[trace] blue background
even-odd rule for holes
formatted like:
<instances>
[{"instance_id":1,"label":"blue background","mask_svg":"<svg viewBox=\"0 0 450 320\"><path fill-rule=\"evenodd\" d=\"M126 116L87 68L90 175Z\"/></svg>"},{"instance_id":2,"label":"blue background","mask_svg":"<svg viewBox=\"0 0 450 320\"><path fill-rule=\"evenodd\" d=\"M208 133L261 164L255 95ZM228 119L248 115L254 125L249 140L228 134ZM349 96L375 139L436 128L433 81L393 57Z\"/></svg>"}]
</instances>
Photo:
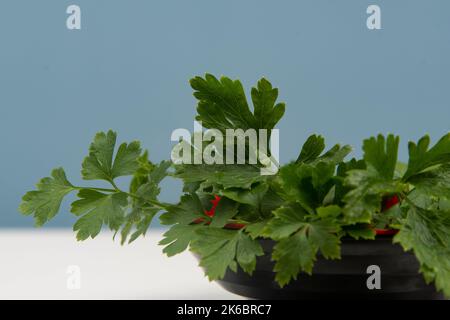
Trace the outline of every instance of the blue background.
<instances>
[{"instance_id":1,"label":"blue background","mask_svg":"<svg viewBox=\"0 0 450 320\"><path fill-rule=\"evenodd\" d=\"M0 121L1 146L0 227L32 227L32 219L18 215L17 208L21 195L55 166L63 166L74 183L81 183L79 176L80 165L95 132L111 128L119 132L119 141L140 139L156 161L168 158L171 147L170 136L173 129L182 127L192 130L196 104L187 81L191 77L209 72L241 79L248 88L264 75L280 90L280 98L287 103L286 117L279 124L281 139L281 159L284 163L297 156L301 143L311 133L324 134L330 144L341 142L355 145L355 155L360 155L361 140L373 134L392 132L403 136L400 159L406 158L406 142L429 132L434 141L449 130L450 108L450 36L450 0L330 1L194 0L187 1L49 0L34 1L2 0L0 6ZM382 11L382 30L371 31L366 28L366 9L369 4L378 4ZM71 4L80 5L82 12L82 29L73 31L66 29L66 7ZM70 226L74 221L65 204L62 213L49 226ZM175 201L179 194L179 183L168 181L162 198Z\"/></svg>"}]
</instances>

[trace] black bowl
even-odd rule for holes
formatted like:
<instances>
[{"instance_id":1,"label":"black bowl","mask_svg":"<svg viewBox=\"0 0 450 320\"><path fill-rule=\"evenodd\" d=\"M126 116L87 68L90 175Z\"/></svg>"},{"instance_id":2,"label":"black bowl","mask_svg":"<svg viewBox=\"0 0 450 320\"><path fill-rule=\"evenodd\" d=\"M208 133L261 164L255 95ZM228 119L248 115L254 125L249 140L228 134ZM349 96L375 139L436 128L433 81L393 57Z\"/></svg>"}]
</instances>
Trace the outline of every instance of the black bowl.
<instances>
[{"instance_id":1,"label":"black bowl","mask_svg":"<svg viewBox=\"0 0 450 320\"><path fill-rule=\"evenodd\" d=\"M261 299L435 299L443 299L443 295L437 292L434 286L426 284L422 275L418 273L419 263L414 255L410 252L404 252L400 246L392 243L392 236L377 236L376 240L364 240L342 239L341 260L327 260L319 255L315 263L312 276L301 273L296 279L282 289L274 280L274 263L271 259L271 255L275 241L263 239L259 240L264 250L264 255L258 258L256 268L251 276L240 269L235 273L228 270L223 279L216 281L226 290L235 294L250 298ZM380 289L369 289L367 285L368 278L372 275L372 270L368 273L367 268L372 265L380 267Z\"/></svg>"}]
</instances>

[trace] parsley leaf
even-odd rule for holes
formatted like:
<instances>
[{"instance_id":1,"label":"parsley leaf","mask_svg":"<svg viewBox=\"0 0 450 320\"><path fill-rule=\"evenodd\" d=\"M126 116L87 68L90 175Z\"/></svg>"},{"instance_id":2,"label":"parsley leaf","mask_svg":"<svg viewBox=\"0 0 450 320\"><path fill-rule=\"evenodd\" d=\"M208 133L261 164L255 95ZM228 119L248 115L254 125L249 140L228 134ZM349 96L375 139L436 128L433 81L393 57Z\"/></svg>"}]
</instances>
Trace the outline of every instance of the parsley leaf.
<instances>
[{"instance_id":1,"label":"parsley leaf","mask_svg":"<svg viewBox=\"0 0 450 320\"><path fill-rule=\"evenodd\" d=\"M405 187L405 185L398 181L385 179L381 177L372 169L363 170L359 169L348 171L345 181L345 185L352 188L344 197L343 200L346 204L343 210L344 215L347 223L369 223L375 213L380 212L381 208L382 198L383 194L394 194L402 191Z\"/></svg>"},{"instance_id":2,"label":"parsley leaf","mask_svg":"<svg viewBox=\"0 0 450 320\"><path fill-rule=\"evenodd\" d=\"M332 219L313 219L301 208L295 205L288 207L281 207L274 212L275 217L266 226L265 234L276 240L281 240L289 237L293 234L301 231L305 231L308 239L312 245L316 246L326 258L340 258L339 239L336 232L340 231L340 226L335 223Z\"/></svg>"},{"instance_id":3,"label":"parsley leaf","mask_svg":"<svg viewBox=\"0 0 450 320\"><path fill-rule=\"evenodd\" d=\"M256 186L249 189L232 188L226 189L222 191L222 195L237 202L254 206L259 206L263 200L270 186L266 183L261 183Z\"/></svg>"},{"instance_id":4,"label":"parsley leaf","mask_svg":"<svg viewBox=\"0 0 450 320\"><path fill-rule=\"evenodd\" d=\"M98 235L103 225L104 224L109 226L111 230L117 231L123 222L124 216L124 208L128 203L126 194L122 192L106 194L94 190L86 189L82 189L78 194L79 200L72 203L71 212L78 216L81 216L75 224L72 230L77 231L77 240L84 240L89 237L93 238Z\"/></svg>"},{"instance_id":5,"label":"parsley leaf","mask_svg":"<svg viewBox=\"0 0 450 320\"><path fill-rule=\"evenodd\" d=\"M342 147L338 144L335 145L322 155L321 154L325 148L325 144L323 136L311 135L306 141L303 146L299 156L296 161L296 163L305 163L315 165L320 162L337 165L342 162L347 155L353 150L349 145L345 145Z\"/></svg>"},{"instance_id":6,"label":"parsley leaf","mask_svg":"<svg viewBox=\"0 0 450 320\"><path fill-rule=\"evenodd\" d=\"M439 197L444 197L450 199L450 163L447 163L430 170L425 171L421 173L415 175L411 177L408 181L410 183L419 191L425 193L429 195L432 194Z\"/></svg>"},{"instance_id":7,"label":"parsley leaf","mask_svg":"<svg viewBox=\"0 0 450 320\"><path fill-rule=\"evenodd\" d=\"M442 290L446 296L450 296L450 259L448 258L450 255L450 211L428 210L415 206L411 204L406 219L400 229L400 232L394 237L394 242L400 243L406 251L412 250L418 259L421 265L421 270L427 282L434 281L438 290Z\"/></svg>"},{"instance_id":8,"label":"parsley leaf","mask_svg":"<svg viewBox=\"0 0 450 320\"><path fill-rule=\"evenodd\" d=\"M84 160L82 166L82 175L85 180L97 180L95 179L105 180L111 182L117 177L129 175L133 174L140 167L137 160L141 152L140 143L136 141L132 142L129 144L124 143L120 145L113 162L114 151L116 142L116 133L112 131L108 131L107 133L101 132L97 133L89 149L89 154Z\"/></svg>"},{"instance_id":9,"label":"parsley leaf","mask_svg":"<svg viewBox=\"0 0 450 320\"><path fill-rule=\"evenodd\" d=\"M284 206L274 211L275 218L271 219L267 224L264 231L264 234L275 240L279 240L288 237L305 225L307 213L301 206L294 204L288 207Z\"/></svg>"},{"instance_id":10,"label":"parsley leaf","mask_svg":"<svg viewBox=\"0 0 450 320\"><path fill-rule=\"evenodd\" d=\"M365 224L353 224L355 225L345 226L343 227L343 231L348 235L353 238L357 240L361 239L370 240L374 240L376 235L376 230L375 232L374 228L370 228L369 225Z\"/></svg>"},{"instance_id":11,"label":"parsley leaf","mask_svg":"<svg viewBox=\"0 0 450 320\"><path fill-rule=\"evenodd\" d=\"M325 141L323 137L319 135L310 135L304 144L300 153L299 157L298 157L296 162L304 162L306 163L314 160L318 158L325 148Z\"/></svg>"},{"instance_id":12,"label":"parsley leaf","mask_svg":"<svg viewBox=\"0 0 450 320\"><path fill-rule=\"evenodd\" d=\"M191 243L191 250L201 256L200 264L205 270L206 274L210 280L222 279L228 267L232 270L236 272L237 268L236 262L246 272L250 274L254 271L256 264L256 257L265 254L257 240L253 240L241 230L240 231L230 230L208 227L197 229L197 237Z\"/></svg>"},{"instance_id":13,"label":"parsley leaf","mask_svg":"<svg viewBox=\"0 0 450 320\"><path fill-rule=\"evenodd\" d=\"M245 230L250 236L253 239L255 239L259 237L265 237L264 235L264 231L268 222L271 220L267 219L265 220L256 222L246 225Z\"/></svg>"},{"instance_id":14,"label":"parsley leaf","mask_svg":"<svg viewBox=\"0 0 450 320\"><path fill-rule=\"evenodd\" d=\"M171 165L170 161L162 161L161 164L148 166L149 161L146 162L141 159L140 164L140 170L137 171L130 185L130 191L135 197L132 201L131 205L132 209L131 213L125 217L125 223L121 233L122 240L121 241L122 245L126 241L129 234L135 225L136 229L132 234L129 240L129 244L141 236L145 235L154 217L161 209L160 207L156 207L151 203L157 201L157 197L160 193L159 183L168 175L168 170Z\"/></svg>"},{"instance_id":15,"label":"parsley leaf","mask_svg":"<svg viewBox=\"0 0 450 320\"><path fill-rule=\"evenodd\" d=\"M286 199L290 201L299 203L302 207L310 213L313 214L316 207L321 206L325 198L334 184L333 178L335 169L335 164L320 161L319 162L307 164L303 163L292 163L282 167L280 171L280 183Z\"/></svg>"},{"instance_id":16,"label":"parsley leaf","mask_svg":"<svg viewBox=\"0 0 450 320\"><path fill-rule=\"evenodd\" d=\"M276 273L275 279L281 287L285 286L287 284L293 279L297 279L297 275L302 271L311 274L316 254L315 249L308 240L306 233L303 231L297 233L288 239L281 240L275 245L272 257L276 262L274 269Z\"/></svg>"},{"instance_id":17,"label":"parsley leaf","mask_svg":"<svg viewBox=\"0 0 450 320\"><path fill-rule=\"evenodd\" d=\"M139 187L148 181L149 174L155 169L155 164L152 163L149 159L148 151L146 150L145 150L142 155L137 158L138 167L135 172L134 171L133 177L130 183L130 191L131 193L135 193Z\"/></svg>"},{"instance_id":18,"label":"parsley leaf","mask_svg":"<svg viewBox=\"0 0 450 320\"><path fill-rule=\"evenodd\" d=\"M219 185L226 189L234 187L237 188L249 189L253 183L264 181L267 177L260 174L260 170L258 167L250 165L183 165L181 166L177 166L177 170L175 176L182 179L185 183L202 182L205 186L212 185Z\"/></svg>"},{"instance_id":19,"label":"parsley leaf","mask_svg":"<svg viewBox=\"0 0 450 320\"><path fill-rule=\"evenodd\" d=\"M370 167L377 171L380 177L387 179L392 179L393 177L397 162L397 158L399 141L399 137L392 135L388 135L386 139L381 133L377 138L374 137L364 140L363 145L364 155L364 159L368 167Z\"/></svg>"},{"instance_id":20,"label":"parsley leaf","mask_svg":"<svg viewBox=\"0 0 450 320\"><path fill-rule=\"evenodd\" d=\"M373 137L365 140L363 144L365 168L355 161L352 166L361 168L348 170L343 168L347 176L345 177L344 184L348 191L343 197L343 201L345 205L343 212L347 223L370 223L374 214L380 212L382 199L384 195L399 193L405 190L408 187L399 180L393 180L397 162L398 145L399 141L398 137L389 134L387 138L379 134L377 138Z\"/></svg>"},{"instance_id":21,"label":"parsley leaf","mask_svg":"<svg viewBox=\"0 0 450 320\"><path fill-rule=\"evenodd\" d=\"M23 196L22 201L19 207L20 212L25 215L29 215L33 214L36 222L36 226L41 226L54 217L59 211L63 198L69 193L75 189L73 185L67 180L65 172L62 168L56 168L51 173L51 177L42 178L37 185L37 190L28 192Z\"/></svg>"},{"instance_id":22,"label":"parsley leaf","mask_svg":"<svg viewBox=\"0 0 450 320\"><path fill-rule=\"evenodd\" d=\"M319 250L324 257L330 259L336 259L340 258L340 240L338 234L340 228L336 223L329 219L311 220L309 215L298 205L287 207L282 207L274 212L275 218L268 223L263 234L278 241L274 248L272 257L276 262L274 270L276 273L276 281L282 286L286 285L292 279L296 279L299 272L305 272L311 274L315 259Z\"/></svg>"},{"instance_id":23,"label":"parsley leaf","mask_svg":"<svg viewBox=\"0 0 450 320\"><path fill-rule=\"evenodd\" d=\"M237 214L238 210L238 203L235 202L227 198L223 197L222 197L215 210L215 213L212 219L211 223L211 227L221 228L227 224L231 218L232 218Z\"/></svg>"},{"instance_id":24,"label":"parsley leaf","mask_svg":"<svg viewBox=\"0 0 450 320\"><path fill-rule=\"evenodd\" d=\"M273 88L270 82L264 78L263 78L257 82L257 88L252 88L251 95L254 107L254 116L256 124L255 129L271 129L275 127L279 120L283 117L285 110L285 104L281 103L275 104L278 97L278 88Z\"/></svg>"},{"instance_id":25,"label":"parsley leaf","mask_svg":"<svg viewBox=\"0 0 450 320\"><path fill-rule=\"evenodd\" d=\"M228 129L239 129L246 130L251 128L256 129L272 129L284 114L285 108L284 103L275 104L278 94L278 90L271 85L266 79L262 79L258 82L257 87L252 89L251 95L254 106L254 114L250 111L242 84L239 80L232 80L226 77L221 77L220 80L210 74L206 74L204 78L200 77L196 77L190 80L191 87L194 89L194 96L199 100L197 108L198 115L195 120L202 121L203 127L218 129L224 132Z\"/></svg>"},{"instance_id":26,"label":"parsley leaf","mask_svg":"<svg viewBox=\"0 0 450 320\"><path fill-rule=\"evenodd\" d=\"M202 224L188 225L180 224L176 224L163 234L163 239L159 243L159 245L164 245L163 253L170 257L180 253L184 251L188 248L189 244L196 239L197 235L196 231L200 229L206 227Z\"/></svg>"},{"instance_id":27,"label":"parsley leaf","mask_svg":"<svg viewBox=\"0 0 450 320\"><path fill-rule=\"evenodd\" d=\"M206 219L209 217L204 214L204 208L200 199L197 194L193 193L194 194L186 194L182 196L180 201L177 205L173 205L167 208L167 211L160 216L160 220L163 225L168 225L179 224L186 225L190 224L196 220L200 218Z\"/></svg>"},{"instance_id":28,"label":"parsley leaf","mask_svg":"<svg viewBox=\"0 0 450 320\"><path fill-rule=\"evenodd\" d=\"M414 175L419 173L424 170L432 166L450 162L450 132L441 138L434 146L428 149L430 142L430 137L427 135L418 140L417 144L413 142L409 142L408 149L409 147L409 158L408 167L403 179L407 180Z\"/></svg>"}]
</instances>

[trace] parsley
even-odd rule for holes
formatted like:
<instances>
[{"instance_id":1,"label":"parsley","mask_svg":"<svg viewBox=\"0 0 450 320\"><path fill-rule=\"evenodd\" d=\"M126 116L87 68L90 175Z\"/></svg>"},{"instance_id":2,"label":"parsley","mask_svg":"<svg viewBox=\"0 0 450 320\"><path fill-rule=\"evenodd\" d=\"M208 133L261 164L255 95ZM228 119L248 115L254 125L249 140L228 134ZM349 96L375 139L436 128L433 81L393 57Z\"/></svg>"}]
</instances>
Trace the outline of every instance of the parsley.
<instances>
[{"instance_id":1,"label":"parsley","mask_svg":"<svg viewBox=\"0 0 450 320\"><path fill-rule=\"evenodd\" d=\"M84 180L108 182L111 187L76 186L69 182L62 167L54 169L48 177L41 179L34 190L24 194L19 210L24 214L33 216L38 227L53 219L60 210L62 201L69 193L76 193L77 198L71 205L71 211L78 219L73 227L78 240L93 238L106 226L120 236L122 245L145 235L155 216L160 213L160 222L169 227L160 242L166 255L172 256L189 249L200 257L200 264L210 280L221 279L230 270L235 272L239 268L251 275L255 269L258 258L264 254L258 239L265 238L276 241L272 254L275 265L275 280L282 287L297 278L300 273L311 274L318 254L328 259L340 259L340 245L342 237L348 236L357 239L375 239L377 229L396 229L398 233L393 240L406 250L414 252L421 266L420 271L428 282L434 282L437 289L450 296L450 132L433 145L427 135L409 145L409 158L406 164L398 161L399 137L392 135L371 137L363 141L363 158L346 160L352 149L348 146L335 145L327 150L324 137L312 134L304 143L297 159L281 167L275 176L261 176L259 165L175 165L168 161L153 163L137 141L116 145L117 135L113 130L96 134L82 165L81 175ZM223 132L229 129L273 129L285 113L285 104L277 101L279 92L265 79L261 79L251 91L251 106L240 81L223 77L219 79L207 73L206 77L194 77L190 83L198 102L196 119L202 122L204 127L218 129ZM183 180L183 193L176 204L163 203L158 199L161 181L168 176ZM121 190L114 180L125 176L130 179L129 190Z\"/></svg>"},{"instance_id":2,"label":"parsley","mask_svg":"<svg viewBox=\"0 0 450 320\"><path fill-rule=\"evenodd\" d=\"M139 142L124 143L119 146L114 156L117 134L112 131L97 133L89 149L89 154L82 163L82 179L87 180L106 180L111 184L111 188L87 187L74 186L67 179L63 169L59 168L52 170L51 177L43 178L37 185L37 190L27 192L22 199L19 209L23 214L35 216L36 225L41 226L53 218L58 212L64 197L72 191L78 191L77 195L78 199L71 204L71 212L79 218L74 225L73 229L77 232L77 240L84 240L90 237L94 238L101 230L104 225L117 232L122 228L122 243L124 243L131 229L136 225L136 229L130 239L130 243L140 235L144 235L154 215L167 206L157 201L156 197L159 193L158 183L166 176L170 163L166 162L156 165L144 161L142 157L148 157L145 151L142 156ZM119 176L134 176L129 193L119 189L114 180Z\"/></svg>"}]
</instances>

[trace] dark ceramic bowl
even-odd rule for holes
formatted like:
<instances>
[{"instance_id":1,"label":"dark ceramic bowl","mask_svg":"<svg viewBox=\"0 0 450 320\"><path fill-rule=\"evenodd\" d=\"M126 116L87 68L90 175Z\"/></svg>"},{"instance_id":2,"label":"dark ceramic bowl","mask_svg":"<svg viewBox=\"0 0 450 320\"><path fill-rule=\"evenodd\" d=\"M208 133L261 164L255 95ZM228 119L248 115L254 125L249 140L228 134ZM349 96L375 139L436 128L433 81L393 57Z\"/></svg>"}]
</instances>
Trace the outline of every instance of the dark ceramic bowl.
<instances>
[{"instance_id":1,"label":"dark ceramic bowl","mask_svg":"<svg viewBox=\"0 0 450 320\"><path fill-rule=\"evenodd\" d=\"M216 282L228 291L245 297L259 299L443 299L442 295L436 292L434 285L426 285L422 275L418 273L419 264L415 256L411 253L404 252L400 246L392 243L392 236L377 236L376 240L364 240L342 239L341 260L327 260L319 255L315 263L312 276L303 273L293 282L281 289L274 280L274 263L271 259L271 255L275 241L263 239L259 240L266 254L258 258L255 271L251 277L239 268L237 273L228 270L224 278ZM367 280L373 273L367 273L367 268L372 265L378 265L381 271L381 289L368 289Z\"/></svg>"}]
</instances>

